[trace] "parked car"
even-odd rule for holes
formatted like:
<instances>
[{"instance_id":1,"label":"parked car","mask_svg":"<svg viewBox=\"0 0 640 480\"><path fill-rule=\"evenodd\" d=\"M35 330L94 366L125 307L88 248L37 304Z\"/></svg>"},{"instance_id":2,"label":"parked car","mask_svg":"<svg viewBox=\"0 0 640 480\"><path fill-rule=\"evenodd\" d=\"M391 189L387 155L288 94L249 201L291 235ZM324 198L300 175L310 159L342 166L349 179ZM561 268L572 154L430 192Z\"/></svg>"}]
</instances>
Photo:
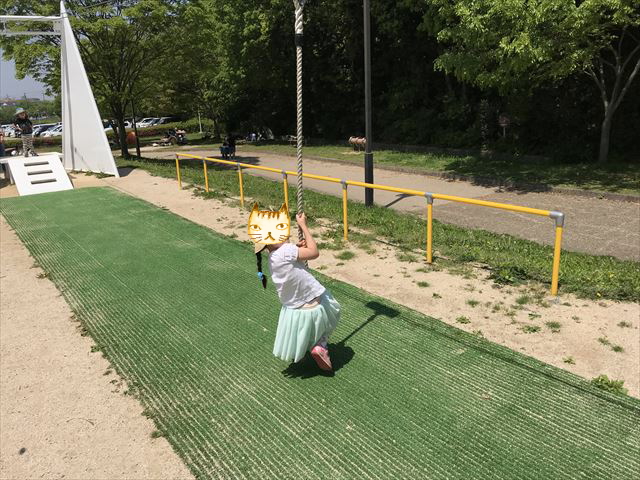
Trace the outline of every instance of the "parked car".
<instances>
[{"instance_id":1,"label":"parked car","mask_svg":"<svg viewBox=\"0 0 640 480\"><path fill-rule=\"evenodd\" d=\"M58 124L53 123L51 124L42 124L34 126L33 132L33 136L36 137L40 136L45 132L50 129L56 126Z\"/></svg>"},{"instance_id":2,"label":"parked car","mask_svg":"<svg viewBox=\"0 0 640 480\"><path fill-rule=\"evenodd\" d=\"M154 120L154 117L146 117L136 124L138 128L144 128L150 126L150 122Z\"/></svg>"},{"instance_id":3,"label":"parked car","mask_svg":"<svg viewBox=\"0 0 640 480\"><path fill-rule=\"evenodd\" d=\"M177 118L173 117L161 117L157 125L164 124L173 123L177 121Z\"/></svg>"},{"instance_id":4,"label":"parked car","mask_svg":"<svg viewBox=\"0 0 640 480\"><path fill-rule=\"evenodd\" d=\"M5 125L2 125L3 130L4 128L5 136L7 137L11 137L15 135L15 130L13 126L9 124Z\"/></svg>"},{"instance_id":5,"label":"parked car","mask_svg":"<svg viewBox=\"0 0 640 480\"><path fill-rule=\"evenodd\" d=\"M63 128L62 124L59 124L55 126L42 133L41 137L54 137L61 136L63 132Z\"/></svg>"}]
</instances>

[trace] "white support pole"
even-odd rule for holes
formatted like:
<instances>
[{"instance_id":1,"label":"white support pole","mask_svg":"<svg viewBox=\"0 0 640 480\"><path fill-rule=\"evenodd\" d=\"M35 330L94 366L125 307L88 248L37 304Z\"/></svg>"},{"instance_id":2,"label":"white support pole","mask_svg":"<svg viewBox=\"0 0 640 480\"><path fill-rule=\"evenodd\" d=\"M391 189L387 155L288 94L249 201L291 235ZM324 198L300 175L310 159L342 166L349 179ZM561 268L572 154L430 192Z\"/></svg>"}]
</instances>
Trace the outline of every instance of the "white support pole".
<instances>
[{"instance_id":1,"label":"white support pole","mask_svg":"<svg viewBox=\"0 0 640 480\"><path fill-rule=\"evenodd\" d=\"M5 15L0 17L0 22L53 22L61 21L62 17L60 16L25 16Z\"/></svg>"},{"instance_id":2,"label":"white support pole","mask_svg":"<svg viewBox=\"0 0 640 480\"><path fill-rule=\"evenodd\" d=\"M13 32L4 30L1 35L8 36L59 36L60 33L52 31L29 31Z\"/></svg>"},{"instance_id":3,"label":"white support pole","mask_svg":"<svg viewBox=\"0 0 640 480\"><path fill-rule=\"evenodd\" d=\"M76 170L72 145L72 119L70 108L70 97L67 47L67 42L65 36L65 31L64 26L61 26L61 47L60 51L61 57L61 69L62 91L61 90L62 104L63 146L63 156L65 168L69 170Z\"/></svg>"}]
</instances>

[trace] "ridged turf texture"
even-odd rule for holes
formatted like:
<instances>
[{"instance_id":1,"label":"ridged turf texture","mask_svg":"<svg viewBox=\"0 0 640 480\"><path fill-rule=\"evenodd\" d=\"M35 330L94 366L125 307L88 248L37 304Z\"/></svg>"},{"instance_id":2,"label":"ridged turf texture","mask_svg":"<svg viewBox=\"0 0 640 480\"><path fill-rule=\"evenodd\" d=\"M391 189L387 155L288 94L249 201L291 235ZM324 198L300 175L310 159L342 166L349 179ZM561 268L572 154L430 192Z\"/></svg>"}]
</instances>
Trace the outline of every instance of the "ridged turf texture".
<instances>
[{"instance_id":1,"label":"ridged turf texture","mask_svg":"<svg viewBox=\"0 0 640 480\"><path fill-rule=\"evenodd\" d=\"M309 359L291 368L271 355L280 304L272 287L264 291L258 280L251 245L218 234L154 206L108 188L95 188L1 200L0 210L38 262L55 283L99 347L138 396L148 414L198 479L633 479L640 471L640 403L637 399L600 392L580 378L340 282L316 274L342 305L342 321L331 340L331 352L338 371L333 377L323 376ZM349 264L358 269L357 259Z\"/></svg>"}]
</instances>

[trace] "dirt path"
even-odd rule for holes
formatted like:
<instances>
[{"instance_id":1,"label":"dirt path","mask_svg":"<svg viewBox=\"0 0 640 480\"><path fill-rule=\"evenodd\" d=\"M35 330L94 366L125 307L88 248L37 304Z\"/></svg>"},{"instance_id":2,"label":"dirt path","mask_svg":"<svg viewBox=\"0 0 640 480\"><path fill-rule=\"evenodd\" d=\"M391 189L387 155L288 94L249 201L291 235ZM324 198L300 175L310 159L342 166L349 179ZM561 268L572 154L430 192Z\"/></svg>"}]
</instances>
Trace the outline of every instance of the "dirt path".
<instances>
[{"instance_id":1,"label":"dirt path","mask_svg":"<svg viewBox=\"0 0 640 480\"><path fill-rule=\"evenodd\" d=\"M599 255L609 255L623 259L640 261L640 203L635 203L554 193L527 192L523 193L505 192L496 187L485 187L462 181L451 181L431 176L378 169L375 173L375 183L406 188L550 210L558 210L566 213L567 219L563 242L563 249ZM466 227L478 228L512 235L545 244L551 245L554 239L552 219L439 200L434 203L434 217L439 220ZM351 164L342 164L305 158L305 172L362 181L362 166ZM392 208L424 215L425 199L416 197L408 197L391 192L375 191L375 202ZM295 159L289 156L242 151L240 146L237 159L242 162L295 171ZM337 196L342 196L341 185L315 180L305 179L305 187ZM174 159L174 152L167 149L145 149L144 156L159 158ZM349 187L349 198L364 202L364 188ZM247 173L281 181L281 175L254 170ZM207 151L180 149L184 153L207 155Z\"/></svg>"},{"instance_id":2,"label":"dirt path","mask_svg":"<svg viewBox=\"0 0 640 480\"><path fill-rule=\"evenodd\" d=\"M153 423L141 415L142 409L137 400L122 393L126 388L100 353L91 353L92 339L80 335L79 325L73 321L71 310L51 281L43 277L43 271L35 267L33 259L4 219L0 217L0 479L60 478L81 479L189 479L193 477L164 438L152 438Z\"/></svg>"}]
</instances>

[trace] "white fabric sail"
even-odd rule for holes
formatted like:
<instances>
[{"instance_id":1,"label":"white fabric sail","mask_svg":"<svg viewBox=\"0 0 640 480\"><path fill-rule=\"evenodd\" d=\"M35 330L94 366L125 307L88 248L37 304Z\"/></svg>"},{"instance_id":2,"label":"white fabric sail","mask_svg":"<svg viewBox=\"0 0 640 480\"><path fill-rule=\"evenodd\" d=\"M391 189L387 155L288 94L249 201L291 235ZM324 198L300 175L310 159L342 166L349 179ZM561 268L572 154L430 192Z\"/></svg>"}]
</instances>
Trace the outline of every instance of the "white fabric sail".
<instances>
[{"instance_id":1,"label":"white fabric sail","mask_svg":"<svg viewBox=\"0 0 640 480\"><path fill-rule=\"evenodd\" d=\"M67 170L77 170L107 173L119 177L118 172L104 129L97 105L80 54L63 1L60 2L61 21L60 25L61 31L62 98L63 142L63 164Z\"/></svg>"}]
</instances>

